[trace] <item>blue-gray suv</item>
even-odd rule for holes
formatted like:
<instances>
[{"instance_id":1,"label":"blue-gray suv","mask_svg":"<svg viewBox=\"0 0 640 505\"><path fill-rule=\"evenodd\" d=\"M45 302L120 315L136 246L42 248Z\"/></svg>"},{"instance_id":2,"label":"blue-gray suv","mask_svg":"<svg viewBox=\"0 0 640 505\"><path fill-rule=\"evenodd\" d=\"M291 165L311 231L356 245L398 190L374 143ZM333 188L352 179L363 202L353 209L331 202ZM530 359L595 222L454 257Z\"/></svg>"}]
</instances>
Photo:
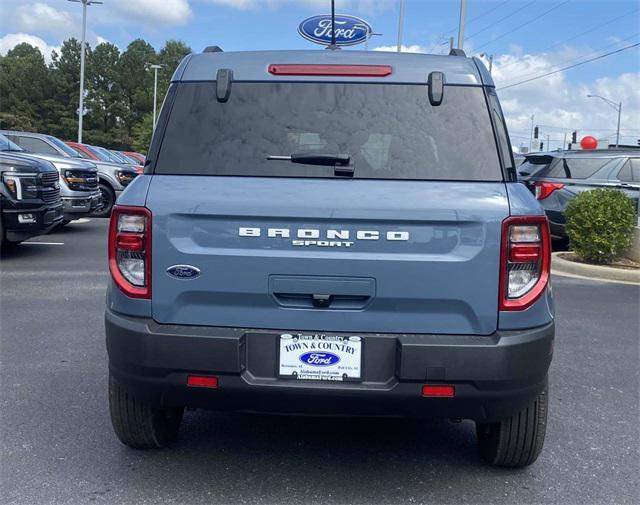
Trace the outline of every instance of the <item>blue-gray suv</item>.
<instances>
[{"instance_id":1,"label":"blue-gray suv","mask_svg":"<svg viewBox=\"0 0 640 505\"><path fill-rule=\"evenodd\" d=\"M550 238L547 218L533 195L517 178L509 139L493 82L481 61L456 53L446 56L349 51L206 52L187 56L175 71L154 133L145 171L124 191L112 213L109 235L110 285L108 289L106 319L111 419L118 438L133 448L161 447L176 439L185 408L298 414L432 417L475 420L482 458L494 465L520 467L535 462L543 446L547 414L547 376L553 352L554 312L550 281Z\"/></svg>"}]
</instances>

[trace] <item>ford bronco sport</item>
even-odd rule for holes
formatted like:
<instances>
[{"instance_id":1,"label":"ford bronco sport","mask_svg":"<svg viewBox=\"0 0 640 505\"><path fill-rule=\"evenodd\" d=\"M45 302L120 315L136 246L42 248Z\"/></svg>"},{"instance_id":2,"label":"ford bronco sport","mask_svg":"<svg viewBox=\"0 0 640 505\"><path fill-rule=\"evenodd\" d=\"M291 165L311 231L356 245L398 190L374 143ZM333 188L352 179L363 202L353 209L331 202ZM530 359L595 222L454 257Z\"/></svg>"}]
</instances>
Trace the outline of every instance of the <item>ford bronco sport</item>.
<instances>
[{"instance_id":1,"label":"ford bronco sport","mask_svg":"<svg viewBox=\"0 0 640 505\"><path fill-rule=\"evenodd\" d=\"M550 247L547 218L532 193L517 181L510 143L492 79L480 61L457 54L446 56L349 51L207 52L187 56L175 71L153 137L145 171L126 189L112 213L109 236L110 281L106 314L111 419L119 440L134 448L160 447L176 439L185 407L253 412L431 417L475 420L481 455L492 465L519 467L535 462L543 444L547 414L547 375L553 351L554 329L553 302L549 281Z\"/></svg>"}]
</instances>

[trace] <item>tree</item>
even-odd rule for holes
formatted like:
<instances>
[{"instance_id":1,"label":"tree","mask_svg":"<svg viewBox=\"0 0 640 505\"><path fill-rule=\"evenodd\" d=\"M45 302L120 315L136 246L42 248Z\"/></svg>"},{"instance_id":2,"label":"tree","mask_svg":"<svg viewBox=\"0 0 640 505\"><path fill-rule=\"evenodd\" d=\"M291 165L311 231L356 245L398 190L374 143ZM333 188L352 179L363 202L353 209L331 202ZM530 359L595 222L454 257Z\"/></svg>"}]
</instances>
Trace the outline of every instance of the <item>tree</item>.
<instances>
[{"instance_id":1,"label":"tree","mask_svg":"<svg viewBox=\"0 0 640 505\"><path fill-rule=\"evenodd\" d=\"M86 128L85 135L87 142L102 145L106 147L116 147L122 142L121 119L125 109L120 86L118 68L120 53L118 47L110 43L100 43L91 53L87 61L87 80L86 84L88 90L86 103L87 113L85 124Z\"/></svg>"},{"instance_id":2,"label":"tree","mask_svg":"<svg viewBox=\"0 0 640 505\"><path fill-rule=\"evenodd\" d=\"M118 78L123 100L126 106L123 112L122 119L127 142L131 143L134 127L141 122L145 114L152 111L153 76L145 70L145 63L152 62L156 59L156 53L153 47L142 39L138 39L129 44L125 52L121 55L118 65Z\"/></svg>"},{"instance_id":3,"label":"tree","mask_svg":"<svg viewBox=\"0 0 640 505\"><path fill-rule=\"evenodd\" d=\"M48 70L40 50L26 43L21 43L16 46L0 59L0 112L2 116L2 123L10 127L36 131L43 128L50 103L49 99L50 85Z\"/></svg>"}]
</instances>

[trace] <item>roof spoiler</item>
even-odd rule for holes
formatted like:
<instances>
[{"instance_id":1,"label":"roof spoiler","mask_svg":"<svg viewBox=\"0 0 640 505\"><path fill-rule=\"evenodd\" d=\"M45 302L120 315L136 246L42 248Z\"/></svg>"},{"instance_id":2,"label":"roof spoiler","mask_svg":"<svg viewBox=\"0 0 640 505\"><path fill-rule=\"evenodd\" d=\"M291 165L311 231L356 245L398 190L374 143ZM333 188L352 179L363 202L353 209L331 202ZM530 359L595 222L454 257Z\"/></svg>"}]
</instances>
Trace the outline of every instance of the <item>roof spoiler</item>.
<instances>
[{"instance_id":1,"label":"roof spoiler","mask_svg":"<svg viewBox=\"0 0 640 505\"><path fill-rule=\"evenodd\" d=\"M203 51L203 53L208 53L223 52L223 49L216 45L212 46L207 46Z\"/></svg>"}]
</instances>

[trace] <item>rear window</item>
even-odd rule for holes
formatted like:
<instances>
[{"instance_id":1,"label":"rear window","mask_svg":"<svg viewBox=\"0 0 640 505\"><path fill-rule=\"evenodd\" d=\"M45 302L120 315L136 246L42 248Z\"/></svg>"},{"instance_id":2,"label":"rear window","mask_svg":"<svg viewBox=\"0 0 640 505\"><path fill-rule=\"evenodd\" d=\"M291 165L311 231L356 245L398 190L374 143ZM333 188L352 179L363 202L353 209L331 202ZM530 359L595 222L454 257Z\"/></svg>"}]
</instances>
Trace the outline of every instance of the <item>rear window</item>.
<instances>
[{"instance_id":1,"label":"rear window","mask_svg":"<svg viewBox=\"0 0 640 505\"><path fill-rule=\"evenodd\" d=\"M607 164L613 158L584 158L555 158L551 163L547 172L539 175L546 177L555 178L580 179L585 179L590 177Z\"/></svg>"},{"instance_id":2,"label":"rear window","mask_svg":"<svg viewBox=\"0 0 640 505\"><path fill-rule=\"evenodd\" d=\"M503 180L498 154L483 90L478 87L445 86L443 104L433 107L429 102L426 85L327 83L233 83L229 102L221 103L216 100L215 81L178 84L155 167L155 173L166 174L309 177L334 177L332 167L297 164L286 161L267 160L267 156L286 156L296 153L346 154L352 158L356 178L462 180Z\"/></svg>"}]
</instances>

